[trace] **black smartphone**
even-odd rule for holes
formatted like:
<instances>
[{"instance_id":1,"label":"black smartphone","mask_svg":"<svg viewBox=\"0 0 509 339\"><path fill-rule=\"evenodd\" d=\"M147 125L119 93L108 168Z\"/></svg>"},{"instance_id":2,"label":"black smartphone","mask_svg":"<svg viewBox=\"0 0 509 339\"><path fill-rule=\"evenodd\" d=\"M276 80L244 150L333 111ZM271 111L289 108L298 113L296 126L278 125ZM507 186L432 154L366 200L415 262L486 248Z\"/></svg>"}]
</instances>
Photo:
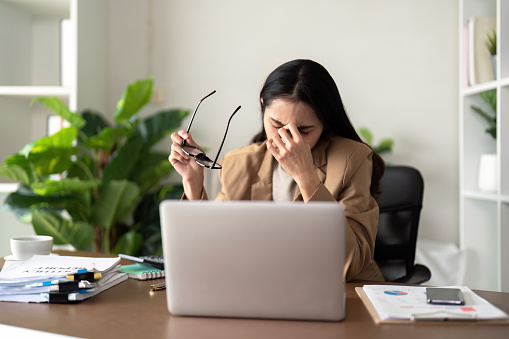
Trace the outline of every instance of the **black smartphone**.
<instances>
[{"instance_id":1,"label":"black smartphone","mask_svg":"<svg viewBox=\"0 0 509 339\"><path fill-rule=\"evenodd\" d=\"M428 303L433 304L458 305L464 305L465 303L463 294L459 288L426 288L427 300Z\"/></svg>"}]
</instances>

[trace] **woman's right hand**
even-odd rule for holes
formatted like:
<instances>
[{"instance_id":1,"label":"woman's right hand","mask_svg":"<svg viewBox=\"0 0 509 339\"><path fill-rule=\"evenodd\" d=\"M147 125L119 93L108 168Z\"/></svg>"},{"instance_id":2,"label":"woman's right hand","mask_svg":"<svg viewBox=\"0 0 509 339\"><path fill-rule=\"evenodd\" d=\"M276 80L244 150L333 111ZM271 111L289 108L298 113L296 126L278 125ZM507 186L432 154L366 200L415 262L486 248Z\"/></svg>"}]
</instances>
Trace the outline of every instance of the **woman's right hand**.
<instances>
[{"instance_id":1,"label":"woman's right hand","mask_svg":"<svg viewBox=\"0 0 509 339\"><path fill-rule=\"evenodd\" d=\"M183 130L179 131L171 134L172 145L171 146L171 152L168 159L178 173L182 176L184 189L187 198L191 200L200 199L202 194L204 178L204 168L195 161L193 157L186 154L182 149L183 140L186 140L186 144L192 146L202 149L199 145L195 143L190 134Z\"/></svg>"}]
</instances>

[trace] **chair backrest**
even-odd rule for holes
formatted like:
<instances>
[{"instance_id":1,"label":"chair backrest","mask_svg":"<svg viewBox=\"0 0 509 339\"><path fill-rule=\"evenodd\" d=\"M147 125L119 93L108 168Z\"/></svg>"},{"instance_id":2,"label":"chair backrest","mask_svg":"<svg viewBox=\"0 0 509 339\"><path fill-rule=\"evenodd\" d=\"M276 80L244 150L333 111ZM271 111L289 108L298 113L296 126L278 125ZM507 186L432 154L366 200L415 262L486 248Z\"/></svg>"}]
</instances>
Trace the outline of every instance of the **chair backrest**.
<instances>
[{"instance_id":1,"label":"chair backrest","mask_svg":"<svg viewBox=\"0 0 509 339\"><path fill-rule=\"evenodd\" d=\"M381 188L382 192L378 200L380 209L379 226L376 239L374 257L384 276L387 281L392 281L411 274L414 268L414 263L418 228L424 189L424 182L421 173L414 168L405 166L387 166L381 181Z\"/></svg>"}]
</instances>

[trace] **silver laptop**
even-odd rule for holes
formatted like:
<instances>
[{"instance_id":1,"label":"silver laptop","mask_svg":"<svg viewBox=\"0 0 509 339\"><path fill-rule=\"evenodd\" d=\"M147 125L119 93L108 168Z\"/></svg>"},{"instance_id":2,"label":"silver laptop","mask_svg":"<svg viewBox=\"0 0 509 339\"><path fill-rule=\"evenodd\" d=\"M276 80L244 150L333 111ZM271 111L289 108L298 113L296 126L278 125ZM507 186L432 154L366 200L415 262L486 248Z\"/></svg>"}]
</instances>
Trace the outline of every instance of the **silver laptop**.
<instances>
[{"instance_id":1,"label":"silver laptop","mask_svg":"<svg viewBox=\"0 0 509 339\"><path fill-rule=\"evenodd\" d=\"M166 275L168 309L172 315L194 316L288 319L340 321L344 318L345 302L343 277L344 259L344 211L338 203L317 202L313 203L236 202L196 202L168 200L160 204L161 225Z\"/></svg>"}]
</instances>

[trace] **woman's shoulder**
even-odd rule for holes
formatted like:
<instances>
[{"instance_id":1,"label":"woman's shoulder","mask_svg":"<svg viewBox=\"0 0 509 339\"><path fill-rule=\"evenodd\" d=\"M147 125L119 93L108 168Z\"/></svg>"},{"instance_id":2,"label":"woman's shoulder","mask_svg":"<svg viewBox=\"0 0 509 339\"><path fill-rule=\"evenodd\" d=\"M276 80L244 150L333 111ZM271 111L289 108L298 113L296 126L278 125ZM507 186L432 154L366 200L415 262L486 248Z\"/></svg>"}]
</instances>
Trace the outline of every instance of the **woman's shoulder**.
<instances>
[{"instance_id":1,"label":"woman's shoulder","mask_svg":"<svg viewBox=\"0 0 509 339\"><path fill-rule=\"evenodd\" d=\"M327 139L329 144L327 148L329 155L330 153L339 154L350 155L355 153L356 154L363 155L367 156L373 152L371 148L363 142L359 142L354 140L338 136L334 136Z\"/></svg>"}]
</instances>

